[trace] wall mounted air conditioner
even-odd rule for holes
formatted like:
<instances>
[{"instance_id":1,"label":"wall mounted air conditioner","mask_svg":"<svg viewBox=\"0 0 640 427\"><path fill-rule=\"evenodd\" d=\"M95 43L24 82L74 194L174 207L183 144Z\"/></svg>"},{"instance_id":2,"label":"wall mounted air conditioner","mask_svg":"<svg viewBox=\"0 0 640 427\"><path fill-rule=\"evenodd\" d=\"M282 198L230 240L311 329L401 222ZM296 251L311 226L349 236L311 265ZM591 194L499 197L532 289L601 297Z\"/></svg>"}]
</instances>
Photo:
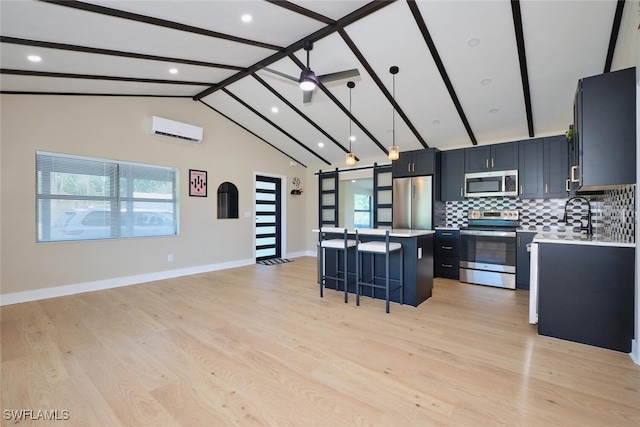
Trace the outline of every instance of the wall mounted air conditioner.
<instances>
[{"instance_id":1,"label":"wall mounted air conditioner","mask_svg":"<svg viewBox=\"0 0 640 427\"><path fill-rule=\"evenodd\" d=\"M175 121L159 117L153 116L150 119L150 133L156 135L181 139L196 143L201 143L203 136L203 128Z\"/></svg>"}]
</instances>

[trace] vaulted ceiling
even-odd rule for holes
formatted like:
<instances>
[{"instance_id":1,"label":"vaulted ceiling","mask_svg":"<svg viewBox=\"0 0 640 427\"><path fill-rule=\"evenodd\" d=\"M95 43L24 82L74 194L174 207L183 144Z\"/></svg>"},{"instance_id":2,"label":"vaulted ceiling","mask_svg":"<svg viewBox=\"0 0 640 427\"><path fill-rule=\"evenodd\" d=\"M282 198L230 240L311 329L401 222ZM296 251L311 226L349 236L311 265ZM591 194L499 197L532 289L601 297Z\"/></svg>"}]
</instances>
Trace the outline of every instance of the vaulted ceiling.
<instances>
[{"instance_id":1,"label":"vaulted ceiling","mask_svg":"<svg viewBox=\"0 0 640 427\"><path fill-rule=\"evenodd\" d=\"M448 149L562 133L572 121L573 96L578 78L609 72L625 1L610 0L596 1L329 1L54 1L0 1L1 27L0 86L2 93L32 94L179 97L191 98L212 113L222 115L303 165L342 166L353 134L352 150L361 160L385 155L394 138L402 151L430 147ZM314 42L309 52L310 67L318 76L357 68L359 76L322 83L307 104L295 80L307 63L304 41ZM29 62L29 55L38 55L42 61ZM389 67L399 67L394 81ZM242 22L243 14L252 16L251 22ZM348 80L356 83L352 90L347 87Z\"/></svg>"}]
</instances>

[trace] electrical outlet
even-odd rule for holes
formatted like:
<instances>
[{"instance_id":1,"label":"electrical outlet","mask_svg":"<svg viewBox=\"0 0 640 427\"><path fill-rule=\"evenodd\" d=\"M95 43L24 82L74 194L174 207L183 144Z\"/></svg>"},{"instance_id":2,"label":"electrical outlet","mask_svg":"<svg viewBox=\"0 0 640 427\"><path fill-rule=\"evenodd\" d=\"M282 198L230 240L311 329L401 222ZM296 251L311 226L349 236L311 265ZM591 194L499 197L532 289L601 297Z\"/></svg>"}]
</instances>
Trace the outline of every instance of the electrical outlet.
<instances>
[{"instance_id":1,"label":"electrical outlet","mask_svg":"<svg viewBox=\"0 0 640 427\"><path fill-rule=\"evenodd\" d=\"M167 258L168 262L173 262L173 254L168 254L168 257Z\"/></svg>"}]
</instances>

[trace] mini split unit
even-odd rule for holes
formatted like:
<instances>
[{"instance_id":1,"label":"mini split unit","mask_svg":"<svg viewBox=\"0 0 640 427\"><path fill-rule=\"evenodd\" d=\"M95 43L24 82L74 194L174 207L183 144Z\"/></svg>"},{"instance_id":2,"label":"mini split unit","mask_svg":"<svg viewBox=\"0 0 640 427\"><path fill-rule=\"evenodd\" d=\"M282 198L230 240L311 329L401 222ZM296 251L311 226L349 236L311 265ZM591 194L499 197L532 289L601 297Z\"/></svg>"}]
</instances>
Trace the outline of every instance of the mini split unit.
<instances>
[{"instance_id":1,"label":"mini split unit","mask_svg":"<svg viewBox=\"0 0 640 427\"><path fill-rule=\"evenodd\" d=\"M156 135L180 139L195 143L201 143L203 136L203 128L175 121L159 117L153 116L150 119L150 133Z\"/></svg>"}]
</instances>

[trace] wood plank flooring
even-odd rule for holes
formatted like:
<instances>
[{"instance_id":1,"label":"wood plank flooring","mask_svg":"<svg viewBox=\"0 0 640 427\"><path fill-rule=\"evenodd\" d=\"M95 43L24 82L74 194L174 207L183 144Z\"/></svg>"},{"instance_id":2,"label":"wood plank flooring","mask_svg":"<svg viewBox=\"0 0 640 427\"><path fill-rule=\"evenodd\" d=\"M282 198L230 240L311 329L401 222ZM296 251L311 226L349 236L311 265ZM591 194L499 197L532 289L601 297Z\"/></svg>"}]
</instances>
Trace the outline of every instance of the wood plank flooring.
<instances>
[{"instance_id":1,"label":"wood plank flooring","mask_svg":"<svg viewBox=\"0 0 640 427\"><path fill-rule=\"evenodd\" d=\"M1 381L2 425L16 425L15 419L7 419L7 410L39 410L68 411L68 421L23 420L17 425L50 426L247 426L640 426L640 369L626 354L539 336L527 321L528 293L466 284L436 278L432 297L417 308L392 304L390 314L384 313L384 301L364 298L358 308L352 295L347 305L341 293L327 289L324 299L319 297L314 258L297 258L294 262L273 266L257 265L60 298L1 307Z\"/></svg>"}]
</instances>

